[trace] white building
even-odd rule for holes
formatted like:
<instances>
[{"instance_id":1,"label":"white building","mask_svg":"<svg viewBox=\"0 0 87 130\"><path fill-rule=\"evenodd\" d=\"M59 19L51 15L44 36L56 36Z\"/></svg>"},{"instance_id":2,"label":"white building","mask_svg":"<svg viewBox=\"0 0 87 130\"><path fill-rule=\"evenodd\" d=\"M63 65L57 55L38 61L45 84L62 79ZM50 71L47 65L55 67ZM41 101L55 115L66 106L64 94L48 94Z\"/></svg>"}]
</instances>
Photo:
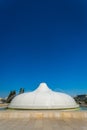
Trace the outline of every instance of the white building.
<instances>
[{"instance_id":1,"label":"white building","mask_svg":"<svg viewBox=\"0 0 87 130\"><path fill-rule=\"evenodd\" d=\"M2 98L0 98L0 104L4 103L2 102Z\"/></svg>"},{"instance_id":2,"label":"white building","mask_svg":"<svg viewBox=\"0 0 87 130\"><path fill-rule=\"evenodd\" d=\"M57 92L53 91L49 88L48 87L46 83L41 83L37 89L31 92L21 94L15 97L11 102L8 107L8 108L23 109L69 109L78 108L79 106L72 97L64 93Z\"/></svg>"}]
</instances>

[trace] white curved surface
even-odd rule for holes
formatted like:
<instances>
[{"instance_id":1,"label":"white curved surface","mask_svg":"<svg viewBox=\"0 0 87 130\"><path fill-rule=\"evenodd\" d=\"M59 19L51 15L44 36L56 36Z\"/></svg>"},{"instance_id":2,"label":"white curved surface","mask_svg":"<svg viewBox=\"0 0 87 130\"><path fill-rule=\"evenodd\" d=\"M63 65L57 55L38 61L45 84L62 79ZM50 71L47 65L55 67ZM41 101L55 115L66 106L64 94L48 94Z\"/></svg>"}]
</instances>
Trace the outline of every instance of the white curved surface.
<instances>
[{"instance_id":1,"label":"white curved surface","mask_svg":"<svg viewBox=\"0 0 87 130\"><path fill-rule=\"evenodd\" d=\"M17 96L12 100L8 107L9 108L24 109L62 109L75 108L79 107L79 106L72 97L66 94L58 92L55 92L48 88L49 87L45 84L47 83L41 83L37 89L32 92L24 93Z\"/></svg>"}]
</instances>

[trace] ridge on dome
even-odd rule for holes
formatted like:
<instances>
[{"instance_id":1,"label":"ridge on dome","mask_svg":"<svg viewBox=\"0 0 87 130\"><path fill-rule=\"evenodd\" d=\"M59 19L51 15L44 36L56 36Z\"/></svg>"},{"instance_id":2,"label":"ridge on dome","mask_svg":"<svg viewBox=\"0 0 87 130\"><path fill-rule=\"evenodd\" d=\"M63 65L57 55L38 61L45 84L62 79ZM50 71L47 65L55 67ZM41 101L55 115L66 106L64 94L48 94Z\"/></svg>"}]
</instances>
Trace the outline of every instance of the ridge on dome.
<instances>
[{"instance_id":1,"label":"ridge on dome","mask_svg":"<svg viewBox=\"0 0 87 130\"><path fill-rule=\"evenodd\" d=\"M34 91L38 91L40 92L43 91L41 92L51 91L51 90L47 85L47 84L43 82L44 83L40 83L40 84L36 90Z\"/></svg>"}]
</instances>

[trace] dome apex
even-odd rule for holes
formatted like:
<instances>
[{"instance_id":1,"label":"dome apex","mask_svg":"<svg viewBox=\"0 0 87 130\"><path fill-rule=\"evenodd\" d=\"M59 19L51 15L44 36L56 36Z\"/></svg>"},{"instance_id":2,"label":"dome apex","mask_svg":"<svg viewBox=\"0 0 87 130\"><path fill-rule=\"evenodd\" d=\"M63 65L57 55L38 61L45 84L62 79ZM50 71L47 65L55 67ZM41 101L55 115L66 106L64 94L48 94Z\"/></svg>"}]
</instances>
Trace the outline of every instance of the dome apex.
<instances>
[{"instance_id":1,"label":"dome apex","mask_svg":"<svg viewBox=\"0 0 87 130\"><path fill-rule=\"evenodd\" d=\"M50 89L49 88L45 82L44 82L40 83L40 84L36 90L35 91L44 92L48 91L47 92L52 90Z\"/></svg>"}]
</instances>

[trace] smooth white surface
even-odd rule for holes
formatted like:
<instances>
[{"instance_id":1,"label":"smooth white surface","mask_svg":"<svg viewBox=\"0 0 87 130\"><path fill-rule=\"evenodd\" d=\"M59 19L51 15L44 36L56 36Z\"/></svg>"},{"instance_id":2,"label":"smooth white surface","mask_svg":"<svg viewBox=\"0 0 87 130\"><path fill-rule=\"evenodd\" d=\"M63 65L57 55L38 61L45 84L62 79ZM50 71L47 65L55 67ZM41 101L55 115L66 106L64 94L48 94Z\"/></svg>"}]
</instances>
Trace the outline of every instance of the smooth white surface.
<instances>
[{"instance_id":1,"label":"smooth white surface","mask_svg":"<svg viewBox=\"0 0 87 130\"><path fill-rule=\"evenodd\" d=\"M66 94L58 92L55 92L48 88L47 84L45 83L41 83L37 89L32 92L24 93L17 96L12 100L8 107L11 108L27 109L57 109L72 108L76 108L80 106L78 105L77 105L74 99L70 96Z\"/></svg>"}]
</instances>

